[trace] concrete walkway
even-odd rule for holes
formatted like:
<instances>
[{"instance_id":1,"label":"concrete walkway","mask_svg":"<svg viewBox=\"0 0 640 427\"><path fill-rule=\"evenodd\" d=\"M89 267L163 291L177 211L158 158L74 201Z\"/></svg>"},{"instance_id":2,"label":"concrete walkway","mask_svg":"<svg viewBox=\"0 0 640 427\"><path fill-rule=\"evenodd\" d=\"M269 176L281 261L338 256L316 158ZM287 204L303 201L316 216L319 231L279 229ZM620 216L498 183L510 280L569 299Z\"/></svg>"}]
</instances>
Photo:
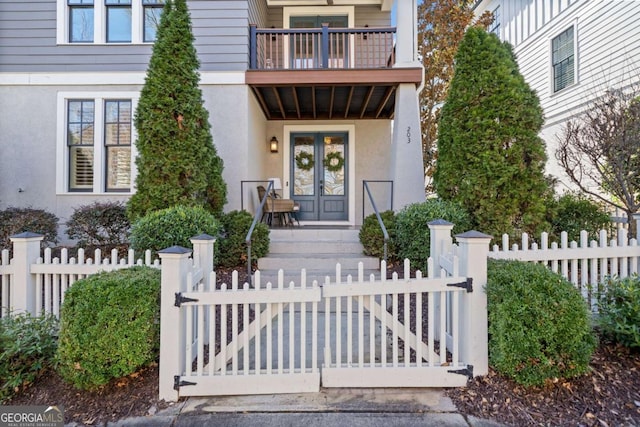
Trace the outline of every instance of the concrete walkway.
<instances>
[{"instance_id":1,"label":"concrete walkway","mask_svg":"<svg viewBox=\"0 0 640 427\"><path fill-rule=\"evenodd\" d=\"M340 426L370 427L421 426L499 427L501 424L460 414L455 406L442 389L323 389L317 393L309 393L278 395L260 395L205 398L189 398L151 416L125 419L117 423L110 423L109 426L147 427L246 426L301 426L308 427L321 426L325 427Z\"/></svg>"}]
</instances>

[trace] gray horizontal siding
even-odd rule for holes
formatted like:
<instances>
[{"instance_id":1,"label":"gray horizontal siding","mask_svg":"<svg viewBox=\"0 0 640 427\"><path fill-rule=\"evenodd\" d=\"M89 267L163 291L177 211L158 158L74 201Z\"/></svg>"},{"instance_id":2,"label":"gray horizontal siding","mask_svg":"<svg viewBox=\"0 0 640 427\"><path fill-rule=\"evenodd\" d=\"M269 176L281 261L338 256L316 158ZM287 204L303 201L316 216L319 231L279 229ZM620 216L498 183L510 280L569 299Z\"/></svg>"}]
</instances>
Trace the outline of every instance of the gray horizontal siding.
<instances>
[{"instance_id":1,"label":"gray horizontal siding","mask_svg":"<svg viewBox=\"0 0 640 427\"><path fill-rule=\"evenodd\" d=\"M0 72L58 72L145 71L150 57L152 46L147 44L139 45L56 45L56 0L0 0ZM239 71L246 70L248 62L248 0L194 0L187 3L190 9L193 31L196 41L195 45L201 64L200 71Z\"/></svg>"}]
</instances>

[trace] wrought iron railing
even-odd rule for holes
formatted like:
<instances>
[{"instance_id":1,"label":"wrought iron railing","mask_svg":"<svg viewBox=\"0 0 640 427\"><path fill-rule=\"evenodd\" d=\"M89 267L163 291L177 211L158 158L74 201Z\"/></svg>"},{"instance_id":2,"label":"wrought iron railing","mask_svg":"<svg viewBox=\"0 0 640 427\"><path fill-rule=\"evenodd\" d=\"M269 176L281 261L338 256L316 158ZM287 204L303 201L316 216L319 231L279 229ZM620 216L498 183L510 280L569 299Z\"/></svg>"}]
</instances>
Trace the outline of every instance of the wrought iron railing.
<instances>
[{"instance_id":1,"label":"wrought iron railing","mask_svg":"<svg viewBox=\"0 0 640 427\"><path fill-rule=\"evenodd\" d=\"M377 207L368 185L370 183L390 183L391 189L390 198L391 202L390 205L390 209L393 210L393 181L369 180L363 180L363 219L364 221L365 192L368 197L375 214L378 222L383 234L384 239L383 250L383 258L386 264L388 256L388 247L389 235L385 225L380 215L380 213Z\"/></svg>"},{"instance_id":2,"label":"wrought iron railing","mask_svg":"<svg viewBox=\"0 0 640 427\"><path fill-rule=\"evenodd\" d=\"M250 28L250 70L312 69L350 69L391 68L395 62L395 27L371 28L330 28L324 23L321 28L311 29L270 29L258 28L252 24Z\"/></svg>"}]
</instances>

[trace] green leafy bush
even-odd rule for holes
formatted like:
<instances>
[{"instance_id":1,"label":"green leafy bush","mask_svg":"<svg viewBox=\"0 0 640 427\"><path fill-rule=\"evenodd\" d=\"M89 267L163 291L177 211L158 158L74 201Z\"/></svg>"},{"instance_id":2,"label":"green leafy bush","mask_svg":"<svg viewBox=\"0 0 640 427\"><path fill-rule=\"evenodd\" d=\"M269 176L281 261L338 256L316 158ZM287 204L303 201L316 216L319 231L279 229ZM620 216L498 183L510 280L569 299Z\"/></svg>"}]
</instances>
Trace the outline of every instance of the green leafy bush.
<instances>
[{"instance_id":1,"label":"green leafy bush","mask_svg":"<svg viewBox=\"0 0 640 427\"><path fill-rule=\"evenodd\" d=\"M383 258L384 254L384 235L375 214L371 214L365 218L359 232L359 237L360 241L363 246L363 251L365 255ZM387 244L387 255L389 260L397 258L397 254L395 241L396 237L396 222L395 213L391 210L380 212L380 216L389 236Z\"/></svg>"},{"instance_id":2,"label":"green leafy bush","mask_svg":"<svg viewBox=\"0 0 640 427\"><path fill-rule=\"evenodd\" d=\"M489 324L489 355L491 365L499 372L526 386L543 384L545 380L559 377L568 378L580 375L588 371L589 362L596 345L596 339L591 327L589 311L579 292L567 281L542 265L517 261L489 260L487 292Z\"/></svg>"},{"instance_id":3,"label":"green leafy bush","mask_svg":"<svg viewBox=\"0 0 640 427\"><path fill-rule=\"evenodd\" d=\"M549 209L551 213L551 217L549 221L552 227L552 234L555 239L559 239L561 232L566 230L569 241L580 241L580 232L583 230L588 231L590 239L597 239L602 228L612 232L611 225L611 221L609 215L602 207L593 201L581 195L572 193L567 193L558 198Z\"/></svg>"},{"instance_id":4,"label":"green leafy bush","mask_svg":"<svg viewBox=\"0 0 640 427\"><path fill-rule=\"evenodd\" d=\"M17 391L34 381L39 374L46 368L52 365L57 345L58 321L53 315L45 315L34 317L27 313L20 313L0 318L0 404L8 399Z\"/></svg>"},{"instance_id":5,"label":"green leafy bush","mask_svg":"<svg viewBox=\"0 0 640 427\"><path fill-rule=\"evenodd\" d=\"M123 202L95 202L95 203L78 207L74 211L70 219L66 222L67 234L71 239L76 239L79 246L92 248L99 247L105 251L109 251L114 248L123 248L128 242L128 236L130 229L130 223L126 214L126 208Z\"/></svg>"},{"instance_id":6,"label":"green leafy bush","mask_svg":"<svg viewBox=\"0 0 640 427\"><path fill-rule=\"evenodd\" d=\"M148 249L155 253L163 249L176 245L188 248L192 246L190 241L192 237L205 233L216 237L220 230L220 224L213 215L203 208L199 207L176 206L170 208L154 211L135 221L132 227L130 239L132 248L138 253Z\"/></svg>"},{"instance_id":7,"label":"green leafy bush","mask_svg":"<svg viewBox=\"0 0 640 427\"><path fill-rule=\"evenodd\" d=\"M597 319L597 324L601 332L604 336L631 348L640 349L640 278L636 276L621 279L617 278L608 280L605 284L603 292L599 295L598 304L599 314Z\"/></svg>"},{"instance_id":8,"label":"green leafy bush","mask_svg":"<svg viewBox=\"0 0 640 427\"><path fill-rule=\"evenodd\" d=\"M246 236L249 230L253 220L252 215L246 211L232 211L222 215L220 219L223 231L221 237L217 240L215 253L216 265L224 267L235 267L247 262L247 255ZM251 238L251 254L252 262L268 254L270 241L269 234L269 229L267 225L262 223L257 223Z\"/></svg>"},{"instance_id":9,"label":"green leafy bush","mask_svg":"<svg viewBox=\"0 0 640 427\"><path fill-rule=\"evenodd\" d=\"M139 368L157 360L159 348L159 328L160 270L149 267L134 267L132 268L100 273L78 281L66 292L65 299L61 309L61 319L59 345L57 353L58 371L64 380L81 389L95 389L113 379L131 374Z\"/></svg>"},{"instance_id":10,"label":"green leafy bush","mask_svg":"<svg viewBox=\"0 0 640 427\"><path fill-rule=\"evenodd\" d=\"M408 258L416 268L424 269L430 253L430 231L427 223L437 219L443 219L454 224L453 233L457 234L467 231L471 228L470 218L466 211L458 203L439 199L429 199L424 202L408 205L396 214L396 244L398 255L402 260Z\"/></svg>"},{"instance_id":11,"label":"green leafy bush","mask_svg":"<svg viewBox=\"0 0 640 427\"><path fill-rule=\"evenodd\" d=\"M51 245L57 243L59 219L53 214L42 209L10 207L0 212L0 249L8 249L11 247L10 236L24 232L30 232L44 234L43 245Z\"/></svg>"}]
</instances>

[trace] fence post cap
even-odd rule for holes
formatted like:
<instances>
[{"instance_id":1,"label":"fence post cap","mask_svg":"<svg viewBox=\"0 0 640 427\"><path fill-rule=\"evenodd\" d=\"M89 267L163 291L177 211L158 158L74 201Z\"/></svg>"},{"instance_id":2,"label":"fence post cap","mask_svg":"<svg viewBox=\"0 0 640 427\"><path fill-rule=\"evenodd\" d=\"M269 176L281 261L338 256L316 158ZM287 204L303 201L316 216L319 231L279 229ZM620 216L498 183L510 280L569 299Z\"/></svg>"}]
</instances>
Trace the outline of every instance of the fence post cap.
<instances>
[{"instance_id":1,"label":"fence post cap","mask_svg":"<svg viewBox=\"0 0 640 427\"><path fill-rule=\"evenodd\" d=\"M39 238L41 241L44 237L44 235L42 234L30 232L21 232L23 233L15 234L10 236L11 242L15 239L35 239Z\"/></svg>"},{"instance_id":2,"label":"fence post cap","mask_svg":"<svg viewBox=\"0 0 640 427\"><path fill-rule=\"evenodd\" d=\"M168 254L181 255L190 253L193 251L190 249L175 245L168 248L163 249L157 252L161 255L166 254Z\"/></svg>"},{"instance_id":3,"label":"fence post cap","mask_svg":"<svg viewBox=\"0 0 640 427\"><path fill-rule=\"evenodd\" d=\"M432 225L435 226L440 225L449 226L453 226L454 224L443 219L438 219L428 222L428 225Z\"/></svg>"},{"instance_id":4,"label":"fence post cap","mask_svg":"<svg viewBox=\"0 0 640 427\"><path fill-rule=\"evenodd\" d=\"M491 239L494 237L492 236L475 230L471 230L464 233L454 236L458 239Z\"/></svg>"},{"instance_id":5,"label":"fence post cap","mask_svg":"<svg viewBox=\"0 0 640 427\"><path fill-rule=\"evenodd\" d=\"M189 240L192 242L199 241L211 241L211 240L215 241L217 239L216 238L212 236L205 233L193 237Z\"/></svg>"}]
</instances>

